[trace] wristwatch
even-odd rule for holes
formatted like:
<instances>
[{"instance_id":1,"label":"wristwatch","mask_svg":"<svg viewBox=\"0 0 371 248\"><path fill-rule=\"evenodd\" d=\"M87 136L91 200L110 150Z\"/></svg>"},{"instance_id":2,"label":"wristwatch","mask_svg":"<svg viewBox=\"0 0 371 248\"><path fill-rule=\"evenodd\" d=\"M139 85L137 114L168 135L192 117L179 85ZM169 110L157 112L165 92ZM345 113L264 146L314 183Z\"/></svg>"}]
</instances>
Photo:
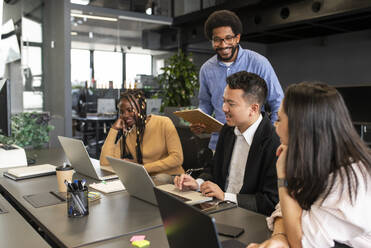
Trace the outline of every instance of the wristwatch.
<instances>
[{"instance_id":1,"label":"wristwatch","mask_svg":"<svg viewBox=\"0 0 371 248\"><path fill-rule=\"evenodd\" d=\"M288 185L288 183L286 179L284 178L278 178L277 180L277 184L278 188L283 187L287 187Z\"/></svg>"}]
</instances>

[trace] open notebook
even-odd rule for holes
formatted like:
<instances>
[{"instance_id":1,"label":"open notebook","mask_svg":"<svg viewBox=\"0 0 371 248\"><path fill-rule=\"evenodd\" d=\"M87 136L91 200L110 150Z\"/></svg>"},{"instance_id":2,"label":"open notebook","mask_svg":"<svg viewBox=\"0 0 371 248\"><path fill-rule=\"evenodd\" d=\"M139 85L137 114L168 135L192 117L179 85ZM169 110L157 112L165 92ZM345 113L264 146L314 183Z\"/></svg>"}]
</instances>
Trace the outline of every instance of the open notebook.
<instances>
[{"instance_id":1,"label":"open notebook","mask_svg":"<svg viewBox=\"0 0 371 248\"><path fill-rule=\"evenodd\" d=\"M105 193L110 193L125 190L125 188L121 181L119 180L114 180L110 181L105 181L98 183L93 183L89 185L89 188L91 188L99 191Z\"/></svg>"},{"instance_id":2,"label":"open notebook","mask_svg":"<svg viewBox=\"0 0 371 248\"><path fill-rule=\"evenodd\" d=\"M16 168L10 169L6 172L4 172L4 176L5 176L14 180L18 180L36 177L42 176L51 175L56 173L56 166L49 164L42 164L44 165L39 165L23 167Z\"/></svg>"}]
</instances>

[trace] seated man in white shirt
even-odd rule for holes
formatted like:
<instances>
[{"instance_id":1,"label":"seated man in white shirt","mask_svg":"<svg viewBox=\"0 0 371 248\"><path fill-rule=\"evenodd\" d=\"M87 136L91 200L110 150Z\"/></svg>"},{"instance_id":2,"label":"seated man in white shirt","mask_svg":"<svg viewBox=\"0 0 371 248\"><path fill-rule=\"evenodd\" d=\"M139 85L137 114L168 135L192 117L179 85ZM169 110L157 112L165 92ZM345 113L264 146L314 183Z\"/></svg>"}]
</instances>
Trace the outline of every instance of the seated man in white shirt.
<instances>
[{"instance_id":1,"label":"seated man in white shirt","mask_svg":"<svg viewBox=\"0 0 371 248\"><path fill-rule=\"evenodd\" d=\"M267 115L261 113L261 108L265 101L268 91L265 81L256 74L241 71L230 76L226 79L227 85L224 91L223 102L223 110L226 116L226 123L221 130L212 164L207 167L197 180L186 174L175 177L174 184L181 190L199 190L206 196L216 198L223 201L228 200L236 203L241 207L266 215L271 215L278 200L276 167L276 150L281 143Z\"/></svg>"}]
</instances>

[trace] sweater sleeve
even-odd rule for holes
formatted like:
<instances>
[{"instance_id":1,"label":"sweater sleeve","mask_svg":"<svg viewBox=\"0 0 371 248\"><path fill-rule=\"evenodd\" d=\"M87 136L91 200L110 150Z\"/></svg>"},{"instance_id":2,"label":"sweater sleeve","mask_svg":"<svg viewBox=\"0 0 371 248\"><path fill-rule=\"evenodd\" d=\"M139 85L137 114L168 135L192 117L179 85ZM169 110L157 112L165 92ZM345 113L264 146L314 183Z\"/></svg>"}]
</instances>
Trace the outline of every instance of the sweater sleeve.
<instances>
[{"instance_id":1,"label":"sweater sleeve","mask_svg":"<svg viewBox=\"0 0 371 248\"><path fill-rule=\"evenodd\" d=\"M117 157L117 151L120 151L120 142L116 142L118 143L116 145L115 142L118 132L118 130L111 128L107 136L101 151L100 160L100 164L104 166L108 166L109 164L108 159L107 161L106 156Z\"/></svg>"},{"instance_id":2,"label":"sweater sleeve","mask_svg":"<svg viewBox=\"0 0 371 248\"><path fill-rule=\"evenodd\" d=\"M144 164L145 169L150 173L157 173L171 169L182 165L183 161L183 153L181 143L177 132L175 127L169 118L168 118L161 128L165 128L164 133L165 134L164 141L162 141L166 143L167 152L167 156L162 159L148 163Z\"/></svg>"}]
</instances>

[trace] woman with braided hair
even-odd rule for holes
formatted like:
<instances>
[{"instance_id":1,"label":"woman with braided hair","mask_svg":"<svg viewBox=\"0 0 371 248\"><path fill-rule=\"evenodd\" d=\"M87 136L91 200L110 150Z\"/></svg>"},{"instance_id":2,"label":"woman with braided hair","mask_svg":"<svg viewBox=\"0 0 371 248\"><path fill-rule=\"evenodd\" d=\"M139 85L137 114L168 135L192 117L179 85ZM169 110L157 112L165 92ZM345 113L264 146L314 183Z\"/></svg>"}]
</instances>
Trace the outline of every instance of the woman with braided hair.
<instances>
[{"instance_id":1,"label":"woman with braided hair","mask_svg":"<svg viewBox=\"0 0 371 248\"><path fill-rule=\"evenodd\" d=\"M166 178L166 175L172 175L184 173L182 166L183 160L183 155L182 148L178 134L171 120L167 117L146 114L146 101L143 92L139 90L127 90L122 94L118 105L120 116L111 128L103 146L100 158L101 165L105 166L109 164L105 156L110 156L123 159L142 164L151 176L159 183L172 182L171 177Z\"/></svg>"}]
</instances>

